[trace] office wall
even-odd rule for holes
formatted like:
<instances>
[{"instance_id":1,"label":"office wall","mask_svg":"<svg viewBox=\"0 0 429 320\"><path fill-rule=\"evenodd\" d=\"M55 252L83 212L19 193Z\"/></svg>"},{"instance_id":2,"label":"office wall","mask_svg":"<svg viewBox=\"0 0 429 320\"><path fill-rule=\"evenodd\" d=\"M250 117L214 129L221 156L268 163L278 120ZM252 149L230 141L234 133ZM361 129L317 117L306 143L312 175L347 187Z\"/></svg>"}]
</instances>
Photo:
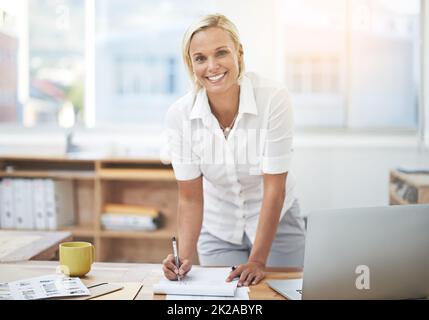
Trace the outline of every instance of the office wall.
<instances>
[{"instance_id":1,"label":"office wall","mask_svg":"<svg viewBox=\"0 0 429 320\"><path fill-rule=\"evenodd\" d=\"M326 146L297 146L295 150L295 154L293 162L293 171L297 179L297 194L300 199L302 211L304 215L313 210L323 208L336 208L370 206L380 206L389 204L388 188L389 170L398 166L411 167L429 167L429 152L410 146L336 146L332 147Z\"/></svg>"}]
</instances>

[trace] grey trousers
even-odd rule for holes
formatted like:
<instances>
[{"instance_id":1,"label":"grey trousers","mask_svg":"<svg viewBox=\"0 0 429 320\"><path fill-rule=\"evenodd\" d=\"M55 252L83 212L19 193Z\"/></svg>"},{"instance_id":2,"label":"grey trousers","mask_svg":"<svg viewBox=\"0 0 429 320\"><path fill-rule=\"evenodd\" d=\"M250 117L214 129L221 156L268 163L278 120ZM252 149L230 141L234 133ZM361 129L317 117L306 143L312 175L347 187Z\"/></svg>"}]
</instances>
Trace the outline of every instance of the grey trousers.
<instances>
[{"instance_id":1,"label":"grey trousers","mask_svg":"<svg viewBox=\"0 0 429 320\"><path fill-rule=\"evenodd\" d=\"M285 213L284 217L280 220L275 237L273 241L266 265L273 267L303 267L305 244L305 225L303 217L299 215L300 208L298 200L295 200L291 208ZM205 266L230 266L242 264L247 262L252 248L252 243L246 234L243 235L242 243L239 245L228 242L218 238L211 234L203 228L202 229L197 246L200 265Z\"/></svg>"}]
</instances>

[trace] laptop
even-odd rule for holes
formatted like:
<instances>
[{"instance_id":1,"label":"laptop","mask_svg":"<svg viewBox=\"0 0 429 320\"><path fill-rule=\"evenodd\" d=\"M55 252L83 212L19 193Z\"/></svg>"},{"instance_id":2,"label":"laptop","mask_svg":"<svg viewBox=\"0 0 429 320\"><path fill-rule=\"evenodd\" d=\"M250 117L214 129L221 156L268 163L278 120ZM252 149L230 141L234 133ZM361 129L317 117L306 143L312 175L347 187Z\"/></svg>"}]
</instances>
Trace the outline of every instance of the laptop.
<instances>
[{"instance_id":1,"label":"laptop","mask_svg":"<svg viewBox=\"0 0 429 320\"><path fill-rule=\"evenodd\" d=\"M402 205L398 206L322 210L309 214L304 263L303 279L281 280L266 280L267 284L276 291L289 299L413 299L429 297L429 205Z\"/></svg>"}]
</instances>

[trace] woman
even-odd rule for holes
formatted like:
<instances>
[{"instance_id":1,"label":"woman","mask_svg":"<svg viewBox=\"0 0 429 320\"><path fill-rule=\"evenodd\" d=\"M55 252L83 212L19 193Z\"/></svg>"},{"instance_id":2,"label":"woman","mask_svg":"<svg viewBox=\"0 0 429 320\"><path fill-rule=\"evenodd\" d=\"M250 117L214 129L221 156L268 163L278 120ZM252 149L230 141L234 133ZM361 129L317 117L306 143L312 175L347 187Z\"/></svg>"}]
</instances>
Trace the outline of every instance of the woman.
<instances>
[{"instance_id":1,"label":"woman","mask_svg":"<svg viewBox=\"0 0 429 320\"><path fill-rule=\"evenodd\" d=\"M257 284L264 276L264 267L269 266L303 266L305 230L303 220L299 213L299 205L293 194L294 180L288 173L292 156L293 114L286 89L254 74L244 74L243 48L235 25L223 15L207 15L188 29L183 39L183 57L189 73L195 85L194 91L187 94L170 107L167 117L170 155L178 186L179 197L178 206L179 268L175 264L171 253L163 262L163 270L166 277L171 280L181 279L190 270L196 248L201 266L236 266L226 280L230 281L239 276L239 285Z\"/></svg>"}]
</instances>

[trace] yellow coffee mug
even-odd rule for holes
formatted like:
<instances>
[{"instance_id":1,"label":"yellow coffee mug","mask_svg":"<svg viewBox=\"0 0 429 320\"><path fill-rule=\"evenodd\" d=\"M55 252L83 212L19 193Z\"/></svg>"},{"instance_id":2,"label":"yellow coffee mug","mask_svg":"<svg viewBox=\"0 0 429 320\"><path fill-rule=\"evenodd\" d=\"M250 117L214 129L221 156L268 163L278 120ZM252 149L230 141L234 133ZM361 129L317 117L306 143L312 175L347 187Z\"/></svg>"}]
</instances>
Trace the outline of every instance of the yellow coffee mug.
<instances>
[{"instance_id":1,"label":"yellow coffee mug","mask_svg":"<svg viewBox=\"0 0 429 320\"><path fill-rule=\"evenodd\" d=\"M91 243L87 242L66 242L59 245L60 268L63 273L69 276L83 276L89 272L91 268L91 266L95 259L95 251L94 247Z\"/></svg>"}]
</instances>

